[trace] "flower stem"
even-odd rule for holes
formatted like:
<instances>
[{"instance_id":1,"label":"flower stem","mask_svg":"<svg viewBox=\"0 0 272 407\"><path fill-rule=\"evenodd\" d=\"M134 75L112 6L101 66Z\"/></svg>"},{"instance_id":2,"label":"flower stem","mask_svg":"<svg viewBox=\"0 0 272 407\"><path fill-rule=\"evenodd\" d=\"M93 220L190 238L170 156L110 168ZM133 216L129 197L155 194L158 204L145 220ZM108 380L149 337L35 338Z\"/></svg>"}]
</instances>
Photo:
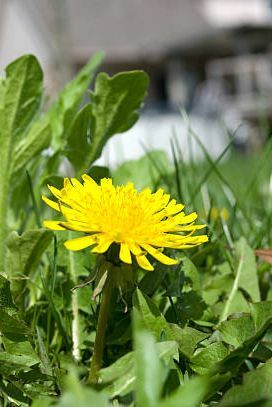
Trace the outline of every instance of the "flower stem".
<instances>
[{"instance_id":1,"label":"flower stem","mask_svg":"<svg viewBox=\"0 0 272 407\"><path fill-rule=\"evenodd\" d=\"M89 383L93 384L98 382L98 373L101 367L102 363L105 341L105 337L109 313L111 296L113 285L111 274L112 273L108 273L106 281L102 291L102 297L100 305L95 341L94 346L94 350L91 362L89 377Z\"/></svg>"}]
</instances>

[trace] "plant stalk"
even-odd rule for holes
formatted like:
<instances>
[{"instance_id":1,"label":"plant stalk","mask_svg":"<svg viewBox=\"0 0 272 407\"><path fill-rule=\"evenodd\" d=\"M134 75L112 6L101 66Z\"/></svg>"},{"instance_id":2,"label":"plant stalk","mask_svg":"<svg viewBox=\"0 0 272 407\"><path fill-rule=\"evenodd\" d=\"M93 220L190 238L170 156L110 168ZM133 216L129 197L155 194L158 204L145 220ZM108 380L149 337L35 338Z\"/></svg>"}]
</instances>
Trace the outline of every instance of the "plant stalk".
<instances>
[{"instance_id":1,"label":"plant stalk","mask_svg":"<svg viewBox=\"0 0 272 407\"><path fill-rule=\"evenodd\" d=\"M229 297L226 303L219 321L220 322L224 321L227 317L229 313L229 310L235 295L239 287L239 284L241 276L242 270L244 263L244 250L239 260L239 262L236 275L235 278L232 288L231 293L230 291Z\"/></svg>"},{"instance_id":2,"label":"plant stalk","mask_svg":"<svg viewBox=\"0 0 272 407\"><path fill-rule=\"evenodd\" d=\"M89 383L93 384L97 383L98 379L98 373L102 365L102 361L103 357L105 342L105 337L110 307L110 303L113 286L113 282L112 280L111 273L108 273L107 279L103 288L102 293L102 297L100 305L97 328L96 333L93 355L91 360L91 364L89 376Z\"/></svg>"}]
</instances>

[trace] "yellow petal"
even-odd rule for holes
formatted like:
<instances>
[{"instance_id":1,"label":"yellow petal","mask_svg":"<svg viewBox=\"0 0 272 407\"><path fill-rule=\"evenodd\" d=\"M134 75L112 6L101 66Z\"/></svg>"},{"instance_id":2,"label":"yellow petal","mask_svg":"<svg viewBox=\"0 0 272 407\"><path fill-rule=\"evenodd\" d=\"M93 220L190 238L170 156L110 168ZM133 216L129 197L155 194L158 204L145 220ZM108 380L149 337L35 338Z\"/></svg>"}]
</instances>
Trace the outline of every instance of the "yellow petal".
<instances>
[{"instance_id":1,"label":"yellow petal","mask_svg":"<svg viewBox=\"0 0 272 407\"><path fill-rule=\"evenodd\" d=\"M84 183L94 186L94 187L98 187L98 186L94 179L89 176L90 175L84 174L80 177L83 179Z\"/></svg>"},{"instance_id":2,"label":"yellow petal","mask_svg":"<svg viewBox=\"0 0 272 407\"><path fill-rule=\"evenodd\" d=\"M173 265L178 263L178 261L169 257L164 254L159 250L147 244L142 244L141 246L151 255L157 260L162 263L166 265Z\"/></svg>"},{"instance_id":3,"label":"yellow petal","mask_svg":"<svg viewBox=\"0 0 272 407\"><path fill-rule=\"evenodd\" d=\"M114 189L114 188L112 184L112 179L108 178L102 178L100 181L101 188L105 190L110 189L110 190Z\"/></svg>"},{"instance_id":4,"label":"yellow petal","mask_svg":"<svg viewBox=\"0 0 272 407\"><path fill-rule=\"evenodd\" d=\"M172 199L168 204L165 209L166 216L174 215L175 214L181 211L184 207L184 205L182 204L177 204L175 199Z\"/></svg>"},{"instance_id":5,"label":"yellow petal","mask_svg":"<svg viewBox=\"0 0 272 407\"><path fill-rule=\"evenodd\" d=\"M60 208L59 203L53 201L46 197L47 196L42 195L42 200L49 206L55 210L59 212L60 212Z\"/></svg>"},{"instance_id":6,"label":"yellow petal","mask_svg":"<svg viewBox=\"0 0 272 407\"><path fill-rule=\"evenodd\" d=\"M61 199L62 197L61 191L55 187L53 186L47 185L50 191L57 199Z\"/></svg>"},{"instance_id":7,"label":"yellow petal","mask_svg":"<svg viewBox=\"0 0 272 407\"><path fill-rule=\"evenodd\" d=\"M193 224L189 225L176 225L172 227L169 227L169 229L164 231L178 232L193 231L193 233L197 230L199 230L204 228L208 225L198 225Z\"/></svg>"},{"instance_id":8,"label":"yellow petal","mask_svg":"<svg viewBox=\"0 0 272 407\"><path fill-rule=\"evenodd\" d=\"M140 246L135 243L130 243L129 246L130 251L134 254L132 255L139 256L143 254L143 252L140 247Z\"/></svg>"},{"instance_id":9,"label":"yellow petal","mask_svg":"<svg viewBox=\"0 0 272 407\"><path fill-rule=\"evenodd\" d=\"M154 269L153 267L148 260L145 255L139 255L141 256L136 256L136 259L139 266L144 269L149 271L153 271Z\"/></svg>"},{"instance_id":10,"label":"yellow petal","mask_svg":"<svg viewBox=\"0 0 272 407\"><path fill-rule=\"evenodd\" d=\"M90 235L86 236L69 240L64 243L65 247L70 250L77 251L77 250L81 250L94 244L97 243L97 235Z\"/></svg>"},{"instance_id":11,"label":"yellow petal","mask_svg":"<svg viewBox=\"0 0 272 407\"><path fill-rule=\"evenodd\" d=\"M95 230L91 230L89 226L86 224L79 222L74 221L69 221L67 222L59 222L62 227L67 230L78 231L80 231L88 233L93 233L94 231Z\"/></svg>"},{"instance_id":12,"label":"yellow petal","mask_svg":"<svg viewBox=\"0 0 272 407\"><path fill-rule=\"evenodd\" d=\"M98 245L92 250L92 252L97 253L103 253L107 251L110 246L113 242L114 241L110 240L103 238L105 239L100 239L100 241Z\"/></svg>"},{"instance_id":13,"label":"yellow petal","mask_svg":"<svg viewBox=\"0 0 272 407\"><path fill-rule=\"evenodd\" d=\"M132 262L130 250L128 244L124 243L121 243L120 248L120 252L119 254L120 260L124 262L125 263L131 264Z\"/></svg>"},{"instance_id":14,"label":"yellow petal","mask_svg":"<svg viewBox=\"0 0 272 407\"><path fill-rule=\"evenodd\" d=\"M79 189L81 191L83 187L83 185L79 182L81 181L79 181L75 178L71 178L71 182L74 188Z\"/></svg>"},{"instance_id":15,"label":"yellow petal","mask_svg":"<svg viewBox=\"0 0 272 407\"><path fill-rule=\"evenodd\" d=\"M190 223L196 220L198 216L196 212L194 212L188 215L184 216L184 213L178 214L175 217L174 215L174 220L176 224L185 224Z\"/></svg>"},{"instance_id":16,"label":"yellow petal","mask_svg":"<svg viewBox=\"0 0 272 407\"><path fill-rule=\"evenodd\" d=\"M65 228L64 227L60 225L60 221L54 221L46 220L44 221L43 222L43 226L46 228L53 230L65 230Z\"/></svg>"},{"instance_id":17,"label":"yellow petal","mask_svg":"<svg viewBox=\"0 0 272 407\"><path fill-rule=\"evenodd\" d=\"M208 241L209 240L208 236L204 235L201 235L197 236L183 237L180 241L176 241L176 243L174 243L172 247L178 249L190 248L198 245Z\"/></svg>"}]
</instances>

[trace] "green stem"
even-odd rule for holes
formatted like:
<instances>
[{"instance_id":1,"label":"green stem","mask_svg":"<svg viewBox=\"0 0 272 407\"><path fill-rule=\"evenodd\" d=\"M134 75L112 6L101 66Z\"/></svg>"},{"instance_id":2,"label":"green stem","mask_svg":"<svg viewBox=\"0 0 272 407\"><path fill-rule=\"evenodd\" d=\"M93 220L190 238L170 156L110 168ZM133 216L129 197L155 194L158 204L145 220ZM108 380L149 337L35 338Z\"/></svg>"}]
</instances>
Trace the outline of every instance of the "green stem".
<instances>
[{"instance_id":1,"label":"green stem","mask_svg":"<svg viewBox=\"0 0 272 407\"><path fill-rule=\"evenodd\" d=\"M92 357L90 370L89 377L89 383L97 383L98 379L98 373L101 368L104 350L105 341L105 337L108 319L109 314L110 306L111 295L113 287L113 281L112 283L111 273L108 273L107 279L102 291L102 297L100 305L98 321L94 346L93 356Z\"/></svg>"},{"instance_id":2,"label":"green stem","mask_svg":"<svg viewBox=\"0 0 272 407\"><path fill-rule=\"evenodd\" d=\"M72 355L76 362L80 361L80 356L79 341L80 343L79 333L80 329L79 328L79 320L78 297L78 290L73 290L72 295L72 351ZM76 271L75 258L75 254L71 251L69 251L69 271L71 279L73 283L73 285L76 285L77 280ZM69 231L69 239L73 239L73 234Z\"/></svg>"},{"instance_id":3,"label":"green stem","mask_svg":"<svg viewBox=\"0 0 272 407\"><path fill-rule=\"evenodd\" d=\"M235 295L239 287L240 280L243 266L244 264L244 251L243 251L240 257L236 275L234 281L231 292L230 291L229 297L226 303L223 311L219 321L220 322L224 321L227 317L229 313L229 310L230 308Z\"/></svg>"}]
</instances>

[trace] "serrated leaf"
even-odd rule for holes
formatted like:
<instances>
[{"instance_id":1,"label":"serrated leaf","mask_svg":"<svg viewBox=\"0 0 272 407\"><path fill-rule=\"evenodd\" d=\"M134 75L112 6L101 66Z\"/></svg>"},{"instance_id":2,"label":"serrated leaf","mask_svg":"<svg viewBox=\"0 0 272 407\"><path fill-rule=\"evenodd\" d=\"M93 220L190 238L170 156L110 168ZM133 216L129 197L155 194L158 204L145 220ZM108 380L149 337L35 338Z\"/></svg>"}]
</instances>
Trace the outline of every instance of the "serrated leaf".
<instances>
[{"instance_id":1,"label":"serrated leaf","mask_svg":"<svg viewBox=\"0 0 272 407\"><path fill-rule=\"evenodd\" d=\"M0 352L0 373L5 376L9 376L9 375L20 371L24 369L30 369L29 364L29 362L33 362L23 355L17 356L19 355L12 355L6 352Z\"/></svg>"},{"instance_id":2,"label":"serrated leaf","mask_svg":"<svg viewBox=\"0 0 272 407\"><path fill-rule=\"evenodd\" d=\"M100 73L97 77L94 91L91 95L91 111L90 134L89 146L84 160L81 164L81 172L87 169L94 161L100 157L103 148L109 138L116 134L124 132L131 128L138 119L138 111L141 106L144 97L146 93L148 82L148 76L142 71L133 71L129 72L123 72L111 77L104 73ZM74 162L78 161L77 157L71 158L72 150L70 150L70 157ZM82 145L86 147L86 138ZM75 133L73 137L78 137ZM70 146L72 141L70 138Z\"/></svg>"},{"instance_id":3,"label":"serrated leaf","mask_svg":"<svg viewBox=\"0 0 272 407\"><path fill-rule=\"evenodd\" d=\"M31 55L26 55L12 62L6 69L6 79L1 85L0 120L0 141L1 149L0 172L0 188L1 192L0 201L0 221L1 225L0 232L0 272L5 273L6 265L6 256L5 243L7 230L8 197L10 190L11 163L13 156L13 152L17 144L21 142L29 126L34 119L40 108L42 93L42 84L43 74L40 66L36 58Z\"/></svg>"},{"instance_id":4,"label":"serrated leaf","mask_svg":"<svg viewBox=\"0 0 272 407\"><path fill-rule=\"evenodd\" d=\"M6 79L5 84L6 88L5 93L5 106L6 124L9 132L15 139L25 131L37 112L40 106L42 93L42 88L43 74L39 63L33 55L25 55L8 65L6 69Z\"/></svg>"},{"instance_id":5,"label":"serrated leaf","mask_svg":"<svg viewBox=\"0 0 272 407\"><path fill-rule=\"evenodd\" d=\"M188 326L181 328L178 325L174 324L170 324L170 328L172 332L174 338L178 344L179 348L179 350L182 354L184 356L189 359L193 354L198 344L209 336L209 334L207 333L202 332Z\"/></svg>"},{"instance_id":6,"label":"serrated leaf","mask_svg":"<svg viewBox=\"0 0 272 407\"><path fill-rule=\"evenodd\" d=\"M265 327L272 323L272 301L264 301L256 303L250 304L250 309L252 317L254 321L255 326L255 330L256 332L263 329Z\"/></svg>"},{"instance_id":7,"label":"serrated leaf","mask_svg":"<svg viewBox=\"0 0 272 407\"><path fill-rule=\"evenodd\" d=\"M244 375L243 380L243 384L235 386L226 392L222 400L219 404L220 407L236 407L241 406L248 407L252 406L265 407L271 407L272 403L272 359L260 367L255 370L249 372Z\"/></svg>"},{"instance_id":8,"label":"serrated leaf","mask_svg":"<svg viewBox=\"0 0 272 407\"><path fill-rule=\"evenodd\" d=\"M128 130L139 119L138 111L146 94L148 83L148 77L146 73L142 71L133 71L129 72L123 72L111 77L104 73L100 73L97 78L94 91L91 96L93 119L91 129L91 148L90 161L92 162L100 156L103 146L108 138L115 134L122 133Z\"/></svg>"},{"instance_id":9,"label":"serrated leaf","mask_svg":"<svg viewBox=\"0 0 272 407\"><path fill-rule=\"evenodd\" d=\"M54 150L57 150L65 147L66 143L67 131L69 129L81 102L84 94L89 86L91 82L96 70L103 60L103 53L96 53L89 61L73 80L69 82L59 94L56 102L51 107L49 112L53 138L52 141L52 146ZM76 138L78 135L75 135Z\"/></svg>"},{"instance_id":10,"label":"serrated leaf","mask_svg":"<svg viewBox=\"0 0 272 407\"><path fill-rule=\"evenodd\" d=\"M213 343L197 353L191 358L191 362L190 366L196 373L201 374L208 374L211 370L218 362L223 360L229 353L228 347L222 342L215 342Z\"/></svg>"},{"instance_id":11,"label":"serrated leaf","mask_svg":"<svg viewBox=\"0 0 272 407\"><path fill-rule=\"evenodd\" d=\"M160 341L162 337L169 340L173 338L172 332L166 320L154 303L150 298L145 295L138 289L136 289L133 299L133 303L134 307L138 310L142 318L144 324L146 328L153 334L157 341Z\"/></svg>"},{"instance_id":12,"label":"serrated leaf","mask_svg":"<svg viewBox=\"0 0 272 407\"><path fill-rule=\"evenodd\" d=\"M7 241L7 245L10 252L11 264L11 276L13 276L18 274L27 275L35 268L40 260L41 256L51 242L53 238L53 232L49 230L43 229L38 229L34 230L29 230L20 235L16 232L12 232L9 236Z\"/></svg>"},{"instance_id":13,"label":"serrated leaf","mask_svg":"<svg viewBox=\"0 0 272 407\"><path fill-rule=\"evenodd\" d=\"M87 104L77 113L71 125L67 138L67 145L65 149L66 156L73 165L76 171L78 171L82 168L82 164L86 158L86 154L90 148L88 139L90 130L91 122L92 107L91 104Z\"/></svg>"},{"instance_id":14,"label":"serrated leaf","mask_svg":"<svg viewBox=\"0 0 272 407\"><path fill-rule=\"evenodd\" d=\"M48 116L44 116L37 120L31 127L24 138L17 143L14 153L12 157L11 168L11 172L17 172L22 168L35 156L43 150L49 146L51 135L51 131L48 120Z\"/></svg>"},{"instance_id":15,"label":"serrated leaf","mask_svg":"<svg viewBox=\"0 0 272 407\"><path fill-rule=\"evenodd\" d=\"M239 347L241 345L249 338L255 333L255 328L253 320L250 315L242 315L239 317L230 319L222 322L218 328L221 333L223 341L235 347Z\"/></svg>"},{"instance_id":16,"label":"serrated leaf","mask_svg":"<svg viewBox=\"0 0 272 407\"><path fill-rule=\"evenodd\" d=\"M241 344L234 350L229 353L229 355L218 363L214 370L222 372L231 371L235 373L239 368L242 362L247 358L254 348L263 337L271 324L272 320L271 307L272 302L265 302L261 303L251 304L251 314L254 324L254 328L250 334L249 327L245 330L242 344ZM235 339L232 338L232 342L235 342ZM225 332L227 327L225 322ZM245 335L250 335L250 336L246 338ZM233 327L231 324L230 326L232 329ZM252 326L251 322L249 326ZM236 341L238 343L239 338ZM241 335L240 340L241 342Z\"/></svg>"},{"instance_id":17,"label":"serrated leaf","mask_svg":"<svg viewBox=\"0 0 272 407\"><path fill-rule=\"evenodd\" d=\"M23 321L19 320L17 314L14 314L14 316L10 315L8 312L3 309L0 308L0 331L3 335L10 334L29 334L30 332L28 328Z\"/></svg>"},{"instance_id":18,"label":"serrated leaf","mask_svg":"<svg viewBox=\"0 0 272 407\"><path fill-rule=\"evenodd\" d=\"M25 277L29 275L33 269L37 267L42 255L52 240L53 236L53 232L49 230L41 229L29 230L25 232L20 236L15 231L10 234L7 240L7 244L9 251L9 277L12 283L12 290L15 301L22 293L25 282Z\"/></svg>"},{"instance_id":19,"label":"serrated leaf","mask_svg":"<svg viewBox=\"0 0 272 407\"><path fill-rule=\"evenodd\" d=\"M10 289L10 283L5 277L0 274L0 310L2 310L12 315L12 314L16 313L16 309L13 301Z\"/></svg>"}]
</instances>

